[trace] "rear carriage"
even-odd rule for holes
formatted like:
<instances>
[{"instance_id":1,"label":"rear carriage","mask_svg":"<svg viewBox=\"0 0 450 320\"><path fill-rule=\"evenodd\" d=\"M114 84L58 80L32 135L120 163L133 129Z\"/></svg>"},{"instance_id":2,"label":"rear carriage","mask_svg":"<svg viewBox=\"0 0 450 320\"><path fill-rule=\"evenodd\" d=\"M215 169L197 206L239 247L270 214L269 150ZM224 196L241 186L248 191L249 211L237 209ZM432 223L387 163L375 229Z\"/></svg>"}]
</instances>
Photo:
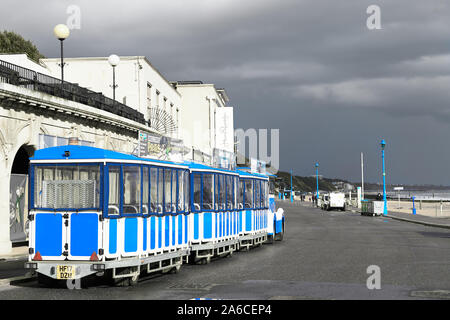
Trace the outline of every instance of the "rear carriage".
<instances>
[{"instance_id":1,"label":"rear carriage","mask_svg":"<svg viewBox=\"0 0 450 320\"><path fill-rule=\"evenodd\" d=\"M239 230L240 235L239 240L241 249L248 249L253 246L259 246L267 240L268 215L269 203L269 198L268 177L264 175L255 173L251 173L237 169L239 176L239 186L238 205L240 209L239 213L241 222Z\"/></svg>"}]
</instances>

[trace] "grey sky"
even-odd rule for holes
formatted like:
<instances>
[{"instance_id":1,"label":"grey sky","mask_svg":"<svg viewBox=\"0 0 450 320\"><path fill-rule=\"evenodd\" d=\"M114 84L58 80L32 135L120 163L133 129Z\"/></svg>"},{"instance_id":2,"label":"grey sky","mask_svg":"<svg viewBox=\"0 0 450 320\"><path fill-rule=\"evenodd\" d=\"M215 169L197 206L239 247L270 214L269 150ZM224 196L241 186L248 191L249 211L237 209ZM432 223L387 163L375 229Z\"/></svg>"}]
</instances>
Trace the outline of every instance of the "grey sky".
<instances>
[{"instance_id":1,"label":"grey sky","mask_svg":"<svg viewBox=\"0 0 450 320\"><path fill-rule=\"evenodd\" d=\"M450 2L443 0L278 0L261 0L83 1L3 0L0 15L0 29L13 30L32 40L45 56L59 57L59 46L51 31L56 23L65 23L68 17L66 10L69 5L78 5L81 10L81 30L74 30L65 44L66 56L107 56L112 53L123 55L145 55L168 80L203 80L226 88L235 107L235 127L240 128L280 128L280 163L282 171L293 168L295 173L302 175L313 174L315 161L320 162L320 172L326 176L360 181L360 151L365 153L365 181L381 182L381 162L379 142L383 137L387 142L387 183L450 184ZM372 4L380 5L382 30L369 30L366 26L366 8Z\"/></svg>"}]
</instances>

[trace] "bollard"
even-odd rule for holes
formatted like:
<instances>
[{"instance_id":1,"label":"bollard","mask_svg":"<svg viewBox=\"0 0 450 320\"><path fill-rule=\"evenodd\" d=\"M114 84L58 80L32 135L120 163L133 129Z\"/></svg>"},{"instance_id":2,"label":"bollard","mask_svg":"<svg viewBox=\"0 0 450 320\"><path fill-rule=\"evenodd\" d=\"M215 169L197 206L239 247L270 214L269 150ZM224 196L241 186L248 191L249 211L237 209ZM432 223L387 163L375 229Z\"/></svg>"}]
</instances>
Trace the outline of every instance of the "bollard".
<instances>
[{"instance_id":1,"label":"bollard","mask_svg":"<svg viewBox=\"0 0 450 320\"><path fill-rule=\"evenodd\" d=\"M415 215L416 214L416 210L414 202L415 198L413 195L412 199L413 203L412 214Z\"/></svg>"}]
</instances>

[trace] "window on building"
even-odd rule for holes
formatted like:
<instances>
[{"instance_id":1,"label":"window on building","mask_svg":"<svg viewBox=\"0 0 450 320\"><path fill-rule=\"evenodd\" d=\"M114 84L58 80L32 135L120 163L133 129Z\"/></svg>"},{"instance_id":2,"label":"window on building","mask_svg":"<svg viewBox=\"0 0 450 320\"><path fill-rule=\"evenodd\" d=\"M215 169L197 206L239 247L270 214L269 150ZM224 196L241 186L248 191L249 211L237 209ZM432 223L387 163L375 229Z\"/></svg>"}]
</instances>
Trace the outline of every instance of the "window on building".
<instances>
[{"instance_id":1,"label":"window on building","mask_svg":"<svg viewBox=\"0 0 450 320\"><path fill-rule=\"evenodd\" d=\"M147 82L147 108L151 108L151 90L152 86L151 84Z\"/></svg>"}]
</instances>

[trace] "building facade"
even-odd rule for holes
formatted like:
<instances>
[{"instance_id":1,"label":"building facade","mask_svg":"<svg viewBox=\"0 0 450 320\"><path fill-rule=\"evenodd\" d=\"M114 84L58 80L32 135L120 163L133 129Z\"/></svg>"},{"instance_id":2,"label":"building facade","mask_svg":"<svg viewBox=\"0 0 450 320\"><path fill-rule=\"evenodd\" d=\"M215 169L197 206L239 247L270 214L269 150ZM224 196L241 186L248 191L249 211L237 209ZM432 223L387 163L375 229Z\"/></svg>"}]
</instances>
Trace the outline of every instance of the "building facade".
<instances>
[{"instance_id":1,"label":"building facade","mask_svg":"<svg viewBox=\"0 0 450 320\"><path fill-rule=\"evenodd\" d=\"M110 99L70 83L62 84L59 79L40 73L42 66L37 64L33 65L27 61L26 68L4 61L9 59L3 55L4 60L0 59L0 182L0 250L0 254L11 252L12 240L25 240L27 231L27 179L29 159L37 149L59 145L67 145L70 141L132 154L138 145L138 132L143 131L151 131L145 122L144 116L133 109L121 104L115 103Z\"/></svg>"},{"instance_id":2,"label":"building facade","mask_svg":"<svg viewBox=\"0 0 450 320\"><path fill-rule=\"evenodd\" d=\"M183 120L184 125L182 133L184 142L187 148L192 150L191 159L204 162L212 165L226 167L234 164L234 140L233 107L227 106L229 99L228 95L224 89L218 89L212 84L205 84L200 81L174 81L173 83L177 90L181 94L182 108L180 115Z\"/></svg>"},{"instance_id":3,"label":"building facade","mask_svg":"<svg viewBox=\"0 0 450 320\"><path fill-rule=\"evenodd\" d=\"M181 95L144 56L122 56L119 63L115 68L115 96L116 100L142 113L150 127L161 134L173 138L179 138L182 125L180 114L181 104ZM75 83L94 91L99 92L108 97L113 99L113 68L108 61L108 57L82 57L78 58L64 58L66 64L64 68L65 80ZM46 66L55 78L60 76L60 59L53 58L51 59L40 59L41 63Z\"/></svg>"}]
</instances>

